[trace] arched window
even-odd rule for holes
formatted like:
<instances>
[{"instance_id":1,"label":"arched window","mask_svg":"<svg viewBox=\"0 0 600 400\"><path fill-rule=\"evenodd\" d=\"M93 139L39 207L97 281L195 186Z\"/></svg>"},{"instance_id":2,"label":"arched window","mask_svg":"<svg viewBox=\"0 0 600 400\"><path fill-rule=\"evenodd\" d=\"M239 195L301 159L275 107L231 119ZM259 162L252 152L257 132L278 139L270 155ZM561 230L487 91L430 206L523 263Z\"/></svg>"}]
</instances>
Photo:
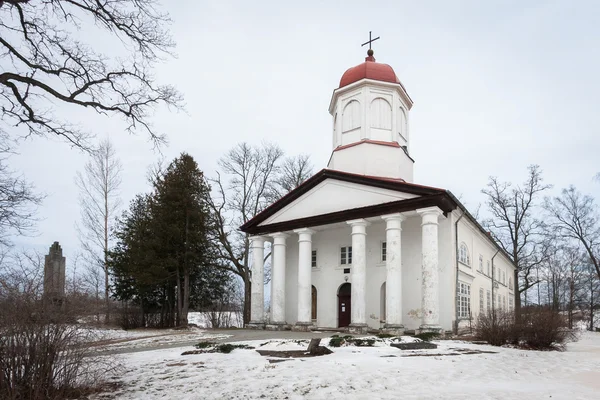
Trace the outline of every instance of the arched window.
<instances>
[{"instance_id":1,"label":"arched window","mask_svg":"<svg viewBox=\"0 0 600 400\"><path fill-rule=\"evenodd\" d=\"M343 110L342 121L342 133L348 132L361 127L361 121L360 104L357 100L353 100L346 104Z\"/></svg>"},{"instance_id":2,"label":"arched window","mask_svg":"<svg viewBox=\"0 0 600 400\"><path fill-rule=\"evenodd\" d=\"M460 262L466 265L470 266L470 258L469 254L468 249L465 243L461 243L459 249L459 262Z\"/></svg>"},{"instance_id":3,"label":"arched window","mask_svg":"<svg viewBox=\"0 0 600 400\"><path fill-rule=\"evenodd\" d=\"M317 317L317 290L315 286L311 286L311 319L316 321Z\"/></svg>"},{"instance_id":4,"label":"arched window","mask_svg":"<svg viewBox=\"0 0 600 400\"><path fill-rule=\"evenodd\" d=\"M391 130L392 128L392 111L391 106L388 101L382 98L375 98L371 103L371 127L380 129Z\"/></svg>"},{"instance_id":5,"label":"arched window","mask_svg":"<svg viewBox=\"0 0 600 400\"><path fill-rule=\"evenodd\" d=\"M380 292L380 321L385 323L386 319L386 282L384 282L381 287Z\"/></svg>"}]
</instances>

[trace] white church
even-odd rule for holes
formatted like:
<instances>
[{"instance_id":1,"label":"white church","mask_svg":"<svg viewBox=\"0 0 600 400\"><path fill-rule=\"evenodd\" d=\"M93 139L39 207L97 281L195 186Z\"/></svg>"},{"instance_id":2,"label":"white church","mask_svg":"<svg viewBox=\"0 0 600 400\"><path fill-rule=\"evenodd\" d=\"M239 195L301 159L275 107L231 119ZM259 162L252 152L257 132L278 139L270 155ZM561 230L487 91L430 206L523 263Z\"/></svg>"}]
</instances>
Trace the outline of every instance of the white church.
<instances>
[{"instance_id":1,"label":"white church","mask_svg":"<svg viewBox=\"0 0 600 400\"><path fill-rule=\"evenodd\" d=\"M328 166L242 226L241 230L251 235L252 286L250 327L260 329L283 329L308 330L320 328L346 329L361 334L373 329L401 335L406 330L439 332L452 330L457 322L459 327L476 318L478 314L493 309L513 309L514 287L514 264L450 191L418 184L413 181L413 159L411 155L409 115L413 102L392 68L375 60L370 49L364 63L346 70L332 96L329 111L333 118L332 151ZM272 242L271 313L265 316L264 279L265 242Z\"/></svg>"}]
</instances>

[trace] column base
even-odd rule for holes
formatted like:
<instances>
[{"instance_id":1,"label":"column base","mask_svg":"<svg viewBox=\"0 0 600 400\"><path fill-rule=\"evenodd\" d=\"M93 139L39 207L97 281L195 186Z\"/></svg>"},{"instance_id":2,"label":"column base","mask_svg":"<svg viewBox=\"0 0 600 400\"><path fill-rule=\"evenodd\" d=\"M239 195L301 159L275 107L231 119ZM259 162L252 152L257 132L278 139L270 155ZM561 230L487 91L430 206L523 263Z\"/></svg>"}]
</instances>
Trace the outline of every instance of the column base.
<instances>
[{"instance_id":1,"label":"column base","mask_svg":"<svg viewBox=\"0 0 600 400\"><path fill-rule=\"evenodd\" d=\"M368 325L365 323L353 323L348 326L348 331L349 333L358 334L367 334L368 332Z\"/></svg>"},{"instance_id":2,"label":"column base","mask_svg":"<svg viewBox=\"0 0 600 400\"><path fill-rule=\"evenodd\" d=\"M312 323L313 322L295 322L297 323L291 327L292 331L301 332L311 332L314 327Z\"/></svg>"},{"instance_id":3,"label":"column base","mask_svg":"<svg viewBox=\"0 0 600 400\"><path fill-rule=\"evenodd\" d=\"M400 336L404 334L404 330L405 330L404 326L401 324L385 324L383 329L381 329L381 332L387 334L396 335Z\"/></svg>"},{"instance_id":4,"label":"column base","mask_svg":"<svg viewBox=\"0 0 600 400\"><path fill-rule=\"evenodd\" d=\"M246 326L247 329L262 330L266 329L265 328L265 323L260 321L250 321Z\"/></svg>"},{"instance_id":5,"label":"column base","mask_svg":"<svg viewBox=\"0 0 600 400\"><path fill-rule=\"evenodd\" d=\"M417 334L429 332L441 334L443 333L443 331L440 325L426 324L422 324L419 328Z\"/></svg>"},{"instance_id":6,"label":"column base","mask_svg":"<svg viewBox=\"0 0 600 400\"><path fill-rule=\"evenodd\" d=\"M265 330L272 331L281 331L290 330L291 326L285 322L270 322L265 325Z\"/></svg>"}]
</instances>

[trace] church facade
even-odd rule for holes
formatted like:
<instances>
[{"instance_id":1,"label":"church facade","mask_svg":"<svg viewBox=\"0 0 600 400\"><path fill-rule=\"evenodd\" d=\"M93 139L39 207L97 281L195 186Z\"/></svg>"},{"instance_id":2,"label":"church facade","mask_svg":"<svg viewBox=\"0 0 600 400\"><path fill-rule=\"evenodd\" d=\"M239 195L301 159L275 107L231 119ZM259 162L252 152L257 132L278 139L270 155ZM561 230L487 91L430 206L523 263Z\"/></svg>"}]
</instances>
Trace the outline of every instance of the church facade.
<instances>
[{"instance_id":1,"label":"church facade","mask_svg":"<svg viewBox=\"0 0 600 400\"><path fill-rule=\"evenodd\" d=\"M407 331L447 331L473 320L480 313L495 309L512 309L514 294L514 266L510 258L485 231L450 191L413 183L413 160L410 155L409 115L413 102L390 65L377 63L370 49L364 62L346 71L332 97L329 110L333 118L332 153L328 166L242 226L241 230L251 235L252 292L250 328L285 329L343 328L360 333L375 329L397 334ZM264 271L265 245L271 242L271 313L265 314Z\"/></svg>"}]
</instances>

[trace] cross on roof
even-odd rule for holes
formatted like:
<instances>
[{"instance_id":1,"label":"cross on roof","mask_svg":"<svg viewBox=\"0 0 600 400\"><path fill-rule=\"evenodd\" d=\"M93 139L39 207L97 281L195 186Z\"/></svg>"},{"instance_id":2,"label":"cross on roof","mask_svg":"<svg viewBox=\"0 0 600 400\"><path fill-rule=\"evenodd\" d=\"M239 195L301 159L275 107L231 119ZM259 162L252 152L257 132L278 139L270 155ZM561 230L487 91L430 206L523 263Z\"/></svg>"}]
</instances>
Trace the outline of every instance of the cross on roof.
<instances>
[{"instance_id":1,"label":"cross on roof","mask_svg":"<svg viewBox=\"0 0 600 400\"><path fill-rule=\"evenodd\" d=\"M366 45L369 44L369 49L371 49L371 43L381 38L379 37L374 38L373 40L371 35L372 33L373 32L369 31L369 41L366 42L361 45L361 47Z\"/></svg>"}]
</instances>

